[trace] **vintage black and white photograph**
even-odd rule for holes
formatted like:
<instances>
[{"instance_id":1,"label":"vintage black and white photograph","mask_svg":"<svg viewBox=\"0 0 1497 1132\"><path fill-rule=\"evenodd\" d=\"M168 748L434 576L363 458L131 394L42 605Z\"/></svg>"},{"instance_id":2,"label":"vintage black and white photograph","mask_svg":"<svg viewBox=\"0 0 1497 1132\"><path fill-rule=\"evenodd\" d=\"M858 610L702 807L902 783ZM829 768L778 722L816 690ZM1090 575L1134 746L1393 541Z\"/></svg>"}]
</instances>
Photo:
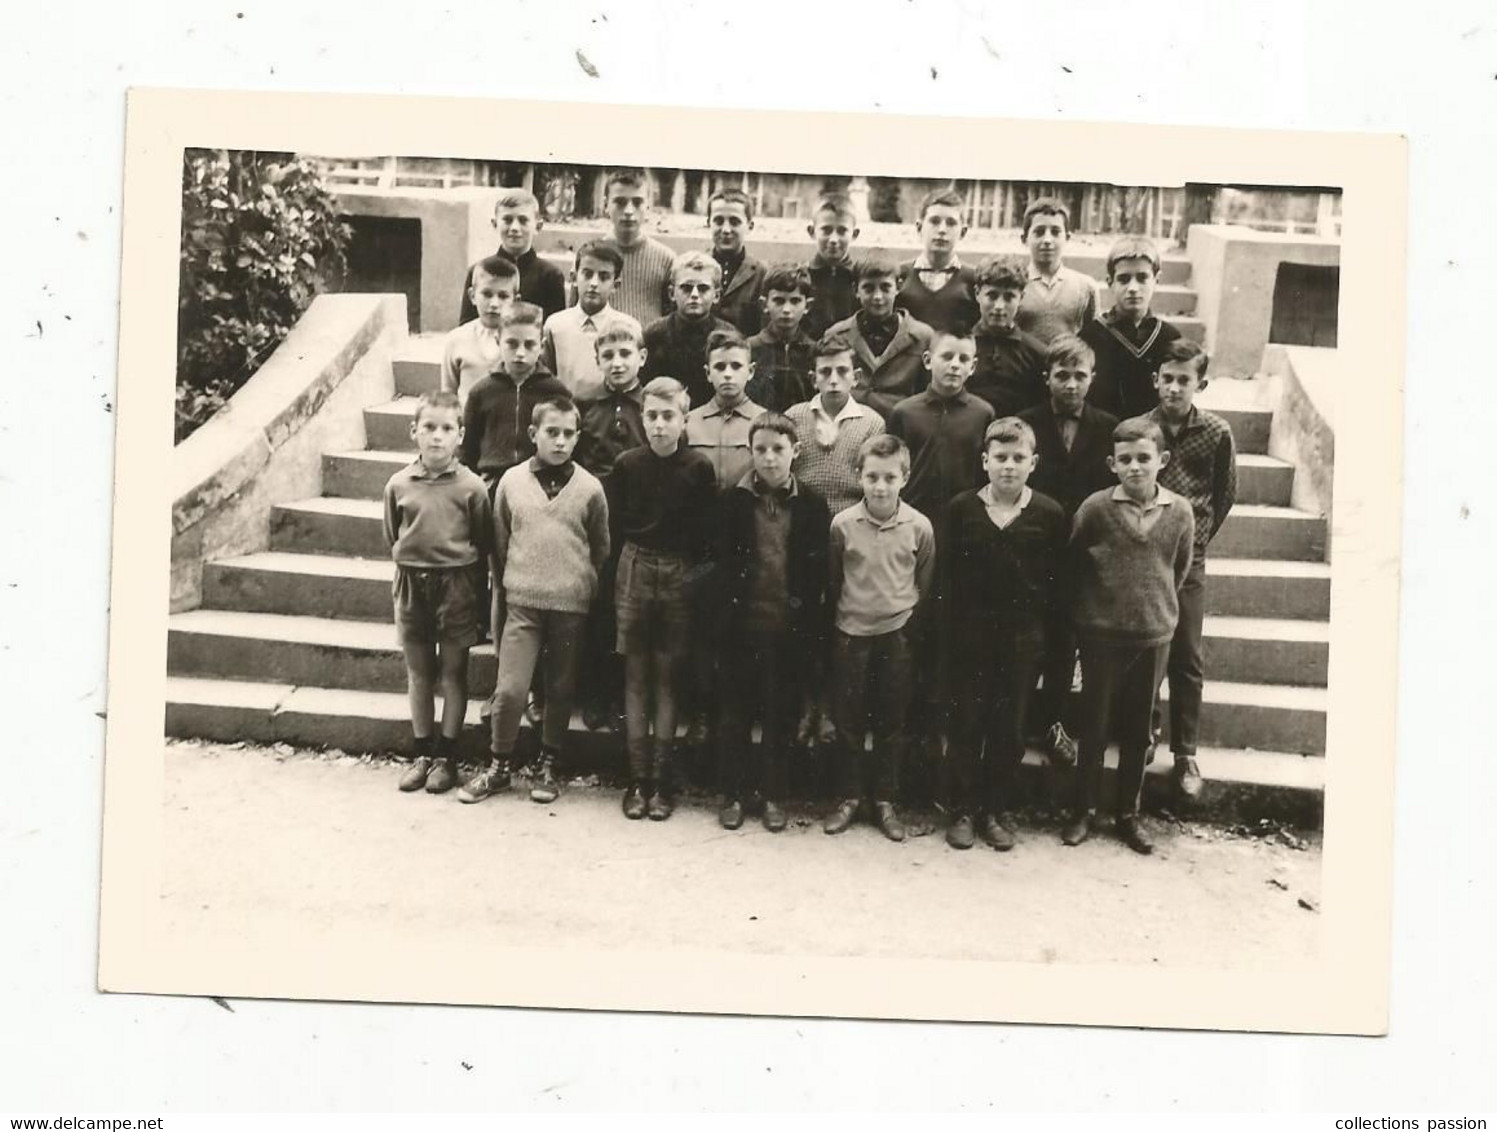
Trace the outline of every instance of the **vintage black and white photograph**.
<instances>
[{"instance_id":1,"label":"vintage black and white photograph","mask_svg":"<svg viewBox=\"0 0 1497 1132\"><path fill-rule=\"evenodd\" d=\"M1003 145L1007 123L946 125L993 141L978 153L870 145L869 133L917 134L913 121L853 119L821 165L760 135L736 165L686 112L610 109L608 144L521 141L479 152L438 129L429 148L393 133L253 118L253 125L154 149L126 207L154 210L149 272L176 300L127 308L121 415L169 406L173 421L149 420L155 470L119 463L170 542L152 548L128 605L160 638L128 660L117 564L114 669L161 665L129 752L111 746L111 789L125 793L123 761L160 768L150 866L129 884L172 949L251 960L212 986L209 965L183 976L198 992L645 1009L1241 1027L1377 1028L1263 989L1336 960L1323 909L1338 899L1323 867L1337 790L1335 735L1358 711L1358 632L1376 635L1394 614L1357 615L1373 518L1337 472L1337 414L1364 448L1361 417L1346 419L1347 346L1377 353L1376 331L1347 315L1340 262L1357 237L1354 192L1327 145L1289 177L1285 158L1184 143L1156 167ZM1238 997L1143 1006L1148 980L1175 975ZM174 369L127 370L129 328L171 345ZM1355 375L1396 424L1397 371ZM1049 1009L1007 988L1066 978L1075 994ZM322 960L357 938L389 945L333 973ZM640 981L621 963L599 994L598 956L651 956ZM1360 789L1386 790L1392 753L1366 756ZM1356 881L1380 892L1383 844ZM957 988L921 998L933 970Z\"/></svg>"}]
</instances>

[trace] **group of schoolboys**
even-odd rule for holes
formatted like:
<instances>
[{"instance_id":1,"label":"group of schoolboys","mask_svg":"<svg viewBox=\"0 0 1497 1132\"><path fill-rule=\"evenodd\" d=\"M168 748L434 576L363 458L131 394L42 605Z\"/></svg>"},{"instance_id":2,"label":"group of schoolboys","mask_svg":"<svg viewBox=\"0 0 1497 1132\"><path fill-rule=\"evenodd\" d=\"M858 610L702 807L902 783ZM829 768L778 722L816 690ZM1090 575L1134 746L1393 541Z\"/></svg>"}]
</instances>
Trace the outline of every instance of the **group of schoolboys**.
<instances>
[{"instance_id":1,"label":"group of schoolboys","mask_svg":"<svg viewBox=\"0 0 1497 1132\"><path fill-rule=\"evenodd\" d=\"M1068 212L1054 199L1033 201L1023 218L1030 263L959 261L965 206L955 191L930 194L916 221L924 251L906 265L853 257L857 220L846 197L824 198L808 226L817 248L808 264L766 267L744 249L754 216L746 194L721 190L709 200L710 249L674 255L642 230L650 199L644 173L610 173L605 193L613 237L580 246L571 278L576 306L556 310L556 268L534 255L537 203L527 192L508 192L495 207L501 249L472 267L466 293L474 316L450 334L440 391L422 397L411 429L419 454L386 488L386 530L397 566L393 603L407 664L416 755L400 789L442 792L457 784L456 753L486 574L499 675L491 705L492 761L458 789L472 803L508 787L522 717L542 705L530 797L552 802L580 670L588 726L604 726L621 705L629 761L623 813L662 821L673 812L671 757L681 715L715 716L721 824L737 829L755 802L771 832L785 828L789 752L798 741L836 743L839 797L823 828L839 834L861 815L902 841L901 774L913 710L925 734L945 734L951 846L1013 848L1017 776L1030 723L1054 763L1078 766L1067 845L1087 839L1100 803L1104 746L1119 739L1116 833L1135 851L1152 850L1137 817L1145 765L1154 755L1160 683L1168 676L1175 787L1188 798L1201 790L1195 752L1202 683L1205 549L1234 503L1235 453L1226 423L1192 402L1205 385L1206 355L1149 310L1161 261L1149 240L1125 237L1106 258L1113 307L1101 316L1097 284L1063 264ZM1081 710L1070 704L1079 653Z\"/></svg>"}]
</instances>

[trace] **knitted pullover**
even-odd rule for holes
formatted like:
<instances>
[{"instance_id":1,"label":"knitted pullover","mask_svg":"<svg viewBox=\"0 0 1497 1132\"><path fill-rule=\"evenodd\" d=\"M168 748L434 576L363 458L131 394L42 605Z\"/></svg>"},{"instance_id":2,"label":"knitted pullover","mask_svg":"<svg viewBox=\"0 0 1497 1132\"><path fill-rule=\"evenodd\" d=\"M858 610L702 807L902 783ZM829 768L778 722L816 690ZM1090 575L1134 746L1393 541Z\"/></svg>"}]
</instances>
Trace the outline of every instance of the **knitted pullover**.
<instances>
[{"instance_id":1,"label":"knitted pullover","mask_svg":"<svg viewBox=\"0 0 1497 1132\"><path fill-rule=\"evenodd\" d=\"M1091 494L1077 511L1070 541L1070 555L1076 583L1072 618L1082 639L1141 647L1168 644L1172 638L1179 618L1178 593L1193 560L1194 518L1188 501L1161 486L1155 500L1145 509L1127 498L1120 487Z\"/></svg>"},{"instance_id":2,"label":"knitted pullover","mask_svg":"<svg viewBox=\"0 0 1497 1132\"><path fill-rule=\"evenodd\" d=\"M487 490L479 476L455 461L440 473L428 473L420 457L390 477L384 492L383 531L396 564L416 568L447 568L473 565L487 552L491 521Z\"/></svg>"},{"instance_id":3,"label":"knitted pullover","mask_svg":"<svg viewBox=\"0 0 1497 1132\"><path fill-rule=\"evenodd\" d=\"M857 458L860 447L867 439L885 432L884 419L875 411L859 404L861 412L843 417L836 424L835 438L829 447L818 440L814 399L789 407L785 415L795 423L801 450L793 462L793 473L803 483L825 499L832 515L862 500L863 495L857 468Z\"/></svg>"},{"instance_id":4,"label":"knitted pullover","mask_svg":"<svg viewBox=\"0 0 1497 1132\"><path fill-rule=\"evenodd\" d=\"M599 572L607 560L610 547L607 506L601 484L589 471L574 466L571 477L553 498L548 498L531 462L511 468L500 479L494 503L494 573L502 579L507 602L532 609L586 613L597 590Z\"/></svg>"},{"instance_id":5,"label":"knitted pullover","mask_svg":"<svg viewBox=\"0 0 1497 1132\"><path fill-rule=\"evenodd\" d=\"M666 245L646 235L637 245L629 247L618 245L625 263L613 295L612 304L615 308L634 317L645 327L665 313L675 255Z\"/></svg>"}]
</instances>

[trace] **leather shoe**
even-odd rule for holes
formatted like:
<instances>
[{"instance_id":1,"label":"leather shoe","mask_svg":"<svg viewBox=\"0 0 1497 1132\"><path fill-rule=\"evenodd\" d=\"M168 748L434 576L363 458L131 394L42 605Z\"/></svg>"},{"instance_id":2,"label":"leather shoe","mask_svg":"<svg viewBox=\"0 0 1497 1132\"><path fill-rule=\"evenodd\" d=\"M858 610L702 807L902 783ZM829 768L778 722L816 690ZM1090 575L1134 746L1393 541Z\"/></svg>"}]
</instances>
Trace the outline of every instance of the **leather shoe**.
<instances>
[{"instance_id":1,"label":"leather shoe","mask_svg":"<svg viewBox=\"0 0 1497 1132\"><path fill-rule=\"evenodd\" d=\"M646 810L646 800L638 783L631 783L625 791L622 801L622 810L625 817L631 820L638 820L644 818Z\"/></svg>"},{"instance_id":2,"label":"leather shoe","mask_svg":"<svg viewBox=\"0 0 1497 1132\"><path fill-rule=\"evenodd\" d=\"M1190 756L1176 756L1173 771L1176 788L1181 797L1192 802L1199 798L1202 791L1203 781L1194 757Z\"/></svg>"},{"instance_id":3,"label":"leather shoe","mask_svg":"<svg viewBox=\"0 0 1497 1132\"><path fill-rule=\"evenodd\" d=\"M412 792L421 790L426 786L431 770L433 760L426 756L422 756L415 759L399 782L399 790L403 792Z\"/></svg>"},{"instance_id":4,"label":"leather shoe","mask_svg":"<svg viewBox=\"0 0 1497 1132\"><path fill-rule=\"evenodd\" d=\"M673 804L668 797L660 789L656 789L649 798L646 809L646 816L653 821L662 821L668 819L673 814Z\"/></svg>"},{"instance_id":5,"label":"leather shoe","mask_svg":"<svg viewBox=\"0 0 1497 1132\"><path fill-rule=\"evenodd\" d=\"M885 836L892 841L901 842L905 839L906 829L893 804L888 802L877 802L876 807L876 823Z\"/></svg>"},{"instance_id":6,"label":"leather shoe","mask_svg":"<svg viewBox=\"0 0 1497 1132\"><path fill-rule=\"evenodd\" d=\"M451 758L437 758L434 762L431 772L425 783L426 792L434 794L444 793L457 784L456 761Z\"/></svg>"},{"instance_id":7,"label":"leather shoe","mask_svg":"<svg viewBox=\"0 0 1497 1132\"><path fill-rule=\"evenodd\" d=\"M1143 829L1139 818L1135 815L1128 815L1117 818L1116 831L1119 839L1134 852L1145 855L1152 854L1155 846Z\"/></svg>"},{"instance_id":8,"label":"leather shoe","mask_svg":"<svg viewBox=\"0 0 1497 1132\"><path fill-rule=\"evenodd\" d=\"M999 818L990 814L986 817L983 827L983 838L995 850L1006 852L1014 848L1016 841L1014 836Z\"/></svg>"},{"instance_id":9,"label":"leather shoe","mask_svg":"<svg viewBox=\"0 0 1497 1132\"><path fill-rule=\"evenodd\" d=\"M975 836L973 822L970 816L961 813L949 826L946 835L946 840L949 846L954 849L963 850L972 848L975 843Z\"/></svg>"},{"instance_id":10,"label":"leather shoe","mask_svg":"<svg viewBox=\"0 0 1497 1132\"><path fill-rule=\"evenodd\" d=\"M1076 816L1065 828L1062 833L1062 842L1068 846L1076 846L1087 840L1092 831L1093 815L1087 811Z\"/></svg>"},{"instance_id":11,"label":"leather shoe","mask_svg":"<svg viewBox=\"0 0 1497 1132\"><path fill-rule=\"evenodd\" d=\"M825 833L834 835L844 832L852 823L857 812L859 803L857 799L848 799L839 804L837 808L824 819L823 826Z\"/></svg>"},{"instance_id":12,"label":"leather shoe","mask_svg":"<svg viewBox=\"0 0 1497 1132\"><path fill-rule=\"evenodd\" d=\"M737 830L742 826L744 819L744 810L740 800L732 799L724 802L719 811L719 820L722 827L728 830Z\"/></svg>"},{"instance_id":13,"label":"leather shoe","mask_svg":"<svg viewBox=\"0 0 1497 1132\"><path fill-rule=\"evenodd\" d=\"M786 828L788 821L786 811L776 802L766 799L763 804L762 821L766 830L775 833L781 832Z\"/></svg>"}]
</instances>

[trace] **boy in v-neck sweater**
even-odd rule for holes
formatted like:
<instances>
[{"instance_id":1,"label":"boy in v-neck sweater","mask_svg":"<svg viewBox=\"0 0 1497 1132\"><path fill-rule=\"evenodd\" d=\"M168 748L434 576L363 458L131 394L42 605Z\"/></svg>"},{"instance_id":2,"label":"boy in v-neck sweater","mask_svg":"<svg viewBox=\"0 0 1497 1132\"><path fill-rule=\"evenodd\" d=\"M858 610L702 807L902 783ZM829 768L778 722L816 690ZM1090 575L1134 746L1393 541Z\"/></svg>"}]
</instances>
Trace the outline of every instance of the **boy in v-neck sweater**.
<instances>
[{"instance_id":1,"label":"boy in v-neck sweater","mask_svg":"<svg viewBox=\"0 0 1497 1132\"><path fill-rule=\"evenodd\" d=\"M970 332L980 316L975 297L976 272L961 262L956 247L967 231L965 200L953 188L930 192L921 202L916 227L922 243L922 254L900 267L897 305L936 331Z\"/></svg>"},{"instance_id":2,"label":"boy in v-neck sweater","mask_svg":"<svg viewBox=\"0 0 1497 1132\"><path fill-rule=\"evenodd\" d=\"M600 481L572 460L580 429L580 413L570 398L558 397L536 404L529 432L537 453L528 461L506 471L499 482L494 503L494 632L499 663L492 726L492 763L461 788L459 800L474 803L507 786L510 766L537 661L544 656L545 703L540 756L530 793L533 802L550 803L559 796L559 751L569 723L587 614L597 590L599 573L609 556L608 508Z\"/></svg>"}]
</instances>

